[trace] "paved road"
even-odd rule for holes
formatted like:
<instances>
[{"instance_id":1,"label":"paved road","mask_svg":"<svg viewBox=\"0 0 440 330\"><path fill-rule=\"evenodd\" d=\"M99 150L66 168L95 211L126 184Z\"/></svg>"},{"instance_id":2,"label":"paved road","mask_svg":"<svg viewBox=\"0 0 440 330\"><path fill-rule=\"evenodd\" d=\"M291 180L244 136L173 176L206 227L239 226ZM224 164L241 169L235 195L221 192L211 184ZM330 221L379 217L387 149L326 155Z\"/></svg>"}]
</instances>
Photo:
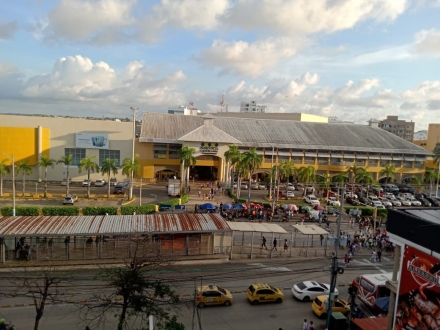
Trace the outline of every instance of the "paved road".
<instances>
[{"instance_id":1,"label":"paved road","mask_svg":"<svg viewBox=\"0 0 440 330\"><path fill-rule=\"evenodd\" d=\"M230 307L209 307L201 310L201 322L204 329L217 330L229 329L234 330L251 329L260 330L277 329L281 327L285 329L299 328L302 318L312 319L318 324L324 324L323 320L318 320L311 311L310 303L302 303L293 298L290 289L293 284L300 281L312 279L328 283L330 275L328 271L329 260L322 259L302 261L284 259L279 259L275 261L267 260L259 262L252 261L246 262L232 262L228 264L188 266L184 267L177 273L170 273L165 276L178 284L178 293L183 294L192 295L195 280L197 285L214 283L234 291L234 304ZM79 306L72 304L61 304L48 308L42 320L40 329L84 329L85 324L80 315L76 312ZM338 277L338 286L341 298L345 298L347 293L345 285L350 282L358 275L391 271L393 259L385 255L382 263L370 263L367 254L361 254L356 256L343 274ZM284 289L285 301L281 304L272 304L253 306L248 303L244 292L249 285L254 282L266 282ZM99 287L99 283L93 276L94 270L75 272L78 278L64 290L66 294L74 294L74 300L88 299L93 288ZM13 321L18 329L31 329L35 312L31 306L19 307L0 308L0 316ZM179 312L179 320L185 324L187 329L191 329L192 321L192 310L183 306ZM32 301L8 298L2 300L1 304L28 304ZM115 329L114 321L110 325L97 327L91 329ZM0 277L0 286L10 285L6 279ZM108 319L113 320L112 314L108 313ZM182 299L191 299L188 295L184 295Z\"/></svg>"}]
</instances>

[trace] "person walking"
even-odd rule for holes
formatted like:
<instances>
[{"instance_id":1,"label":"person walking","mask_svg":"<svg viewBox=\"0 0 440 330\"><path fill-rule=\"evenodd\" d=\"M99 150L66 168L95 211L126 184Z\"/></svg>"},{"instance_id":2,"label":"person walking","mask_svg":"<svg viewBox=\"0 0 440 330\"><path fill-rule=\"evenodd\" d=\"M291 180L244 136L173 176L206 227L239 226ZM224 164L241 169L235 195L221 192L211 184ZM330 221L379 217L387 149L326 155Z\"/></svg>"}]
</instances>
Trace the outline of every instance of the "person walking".
<instances>
[{"instance_id":1,"label":"person walking","mask_svg":"<svg viewBox=\"0 0 440 330\"><path fill-rule=\"evenodd\" d=\"M266 243L266 239L263 235L262 237L262 243L261 248L265 247L267 249Z\"/></svg>"},{"instance_id":2,"label":"person walking","mask_svg":"<svg viewBox=\"0 0 440 330\"><path fill-rule=\"evenodd\" d=\"M307 329L308 330L315 330L314 322L312 321L311 320Z\"/></svg>"},{"instance_id":3,"label":"person walking","mask_svg":"<svg viewBox=\"0 0 440 330\"><path fill-rule=\"evenodd\" d=\"M302 330L307 330L308 326L307 318L306 320L305 318L302 326Z\"/></svg>"},{"instance_id":4,"label":"person walking","mask_svg":"<svg viewBox=\"0 0 440 330\"><path fill-rule=\"evenodd\" d=\"M323 241L324 237L321 233L320 238L320 245L322 246L323 245Z\"/></svg>"},{"instance_id":5,"label":"person walking","mask_svg":"<svg viewBox=\"0 0 440 330\"><path fill-rule=\"evenodd\" d=\"M285 238L284 245L284 251L287 252L288 248L287 238L286 240Z\"/></svg>"},{"instance_id":6,"label":"person walking","mask_svg":"<svg viewBox=\"0 0 440 330\"><path fill-rule=\"evenodd\" d=\"M273 241L273 249L271 249L277 251L277 241L276 236Z\"/></svg>"},{"instance_id":7,"label":"person walking","mask_svg":"<svg viewBox=\"0 0 440 330\"><path fill-rule=\"evenodd\" d=\"M377 252L377 261L380 262L381 262L381 255L382 253L380 249L378 249Z\"/></svg>"},{"instance_id":8,"label":"person walking","mask_svg":"<svg viewBox=\"0 0 440 330\"><path fill-rule=\"evenodd\" d=\"M198 196L200 199L201 195L201 190L198 190Z\"/></svg>"}]
</instances>

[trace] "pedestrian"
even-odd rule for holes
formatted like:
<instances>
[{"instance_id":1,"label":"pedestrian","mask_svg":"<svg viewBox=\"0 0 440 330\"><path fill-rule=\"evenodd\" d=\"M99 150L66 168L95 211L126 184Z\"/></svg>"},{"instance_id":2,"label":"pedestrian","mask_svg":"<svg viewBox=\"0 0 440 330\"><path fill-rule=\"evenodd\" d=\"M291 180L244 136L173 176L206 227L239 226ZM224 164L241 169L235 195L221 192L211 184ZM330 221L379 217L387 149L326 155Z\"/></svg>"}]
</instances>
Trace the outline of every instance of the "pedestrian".
<instances>
[{"instance_id":1,"label":"pedestrian","mask_svg":"<svg viewBox=\"0 0 440 330\"><path fill-rule=\"evenodd\" d=\"M266 239L263 235L262 237L262 243L261 248L265 247L267 249L266 243Z\"/></svg>"},{"instance_id":2,"label":"pedestrian","mask_svg":"<svg viewBox=\"0 0 440 330\"><path fill-rule=\"evenodd\" d=\"M378 249L377 254L377 258L378 262L381 262L381 255L382 253L380 249Z\"/></svg>"},{"instance_id":3,"label":"pedestrian","mask_svg":"<svg viewBox=\"0 0 440 330\"><path fill-rule=\"evenodd\" d=\"M276 236L273 241L273 249L271 249L277 251L277 241Z\"/></svg>"},{"instance_id":4,"label":"pedestrian","mask_svg":"<svg viewBox=\"0 0 440 330\"><path fill-rule=\"evenodd\" d=\"M200 199L201 195L201 190L198 190L198 196Z\"/></svg>"},{"instance_id":5,"label":"pedestrian","mask_svg":"<svg viewBox=\"0 0 440 330\"><path fill-rule=\"evenodd\" d=\"M308 330L315 330L314 322L312 321L311 320L307 329Z\"/></svg>"},{"instance_id":6,"label":"pedestrian","mask_svg":"<svg viewBox=\"0 0 440 330\"><path fill-rule=\"evenodd\" d=\"M349 262L348 254L346 253L344 257L344 260L345 264L348 264Z\"/></svg>"},{"instance_id":7,"label":"pedestrian","mask_svg":"<svg viewBox=\"0 0 440 330\"><path fill-rule=\"evenodd\" d=\"M376 262L377 258L377 255L375 251L372 251L370 259L371 261Z\"/></svg>"},{"instance_id":8,"label":"pedestrian","mask_svg":"<svg viewBox=\"0 0 440 330\"><path fill-rule=\"evenodd\" d=\"M284 251L286 252L288 250L288 246L287 239L285 239L284 244Z\"/></svg>"},{"instance_id":9,"label":"pedestrian","mask_svg":"<svg viewBox=\"0 0 440 330\"><path fill-rule=\"evenodd\" d=\"M132 215L136 215L136 211L134 209L132 212Z\"/></svg>"},{"instance_id":10,"label":"pedestrian","mask_svg":"<svg viewBox=\"0 0 440 330\"><path fill-rule=\"evenodd\" d=\"M191 189L191 188L188 184L188 193L190 193Z\"/></svg>"},{"instance_id":11,"label":"pedestrian","mask_svg":"<svg viewBox=\"0 0 440 330\"><path fill-rule=\"evenodd\" d=\"M307 319L304 319L303 326L302 325L302 330L307 330L308 326L308 324Z\"/></svg>"},{"instance_id":12,"label":"pedestrian","mask_svg":"<svg viewBox=\"0 0 440 330\"><path fill-rule=\"evenodd\" d=\"M321 233L320 238L320 245L322 246L323 245L323 241L324 237Z\"/></svg>"}]
</instances>

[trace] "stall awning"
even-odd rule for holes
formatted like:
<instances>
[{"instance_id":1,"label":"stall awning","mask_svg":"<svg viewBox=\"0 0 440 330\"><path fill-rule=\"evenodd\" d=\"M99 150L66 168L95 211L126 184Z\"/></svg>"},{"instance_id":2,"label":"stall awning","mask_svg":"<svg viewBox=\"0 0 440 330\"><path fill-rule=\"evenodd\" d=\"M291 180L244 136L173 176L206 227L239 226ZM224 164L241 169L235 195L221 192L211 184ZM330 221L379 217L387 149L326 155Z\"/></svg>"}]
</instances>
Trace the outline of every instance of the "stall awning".
<instances>
[{"instance_id":1,"label":"stall awning","mask_svg":"<svg viewBox=\"0 0 440 330\"><path fill-rule=\"evenodd\" d=\"M288 233L285 229L280 226L276 224L259 223L239 222L232 222L226 221L229 226L231 230L235 231L252 232L271 233L284 234Z\"/></svg>"},{"instance_id":2,"label":"stall awning","mask_svg":"<svg viewBox=\"0 0 440 330\"><path fill-rule=\"evenodd\" d=\"M308 235L328 235L328 232L324 229L319 226L315 225L303 225L295 224L297 225L292 225L293 228L297 230L303 234Z\"/></svg>"}]
</instances>

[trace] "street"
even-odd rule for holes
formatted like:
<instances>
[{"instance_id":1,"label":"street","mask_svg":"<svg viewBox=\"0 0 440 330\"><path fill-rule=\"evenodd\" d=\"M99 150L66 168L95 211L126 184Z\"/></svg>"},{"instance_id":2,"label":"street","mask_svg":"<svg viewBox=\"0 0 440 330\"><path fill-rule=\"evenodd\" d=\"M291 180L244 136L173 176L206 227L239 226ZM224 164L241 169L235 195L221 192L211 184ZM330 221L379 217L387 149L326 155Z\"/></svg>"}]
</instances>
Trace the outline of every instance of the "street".
<instances>
[{"instance_id":1,"label":"street","mask_svg":"<svg viewBox=\"0 0 440 330\"><path fill-rule=\"evenodd\" d=\"M264 259L232 262L224 264L205 265L202 260L199 266L184 266L175 273L162 276L175 285L178 293L182 295L182 300L191 301L195 285L208 284L214 284L231 290L234 294L234 302L232 306L206 307L200 310L202 328L213 330L229 329L234 330L251 329L262 330L299 327L303 318L314 320L317 325L326 323L314 315L311 309L311 303L300 302L293 298L290 289L293 284L305 280L316 280L325 283L329 283L330 274L328 270L330 259L313 259L302 261L291 259L280 259L272 260ZM40 329L84 329L86 323L78 312L80 301L91 296L92 290L99 290L101 282L96 280L94 275L97 271L84 269L79 271L69 270L76 278L65 287L65 293L71 301L75 301L79 304L61 304L54 306L49 305L40 324ZM353 280L357 275L388 272L392 270L393 259L389 256L384 256L382 263L371 263L367 252L356 255L343 274L338 276L337 281L341 299L347 299L347 284ZM35 310L29 305L31 301L24 298L3 298L1 301L0 316L15 324L17 329L32 329ZM282 304L263 304L256 306L251 305L247 300L244 292L250 284L257 282L265 282L283 289L285 299ZM191 329L193 317L193 310L188 307L182 307L178 313L179 321L184 323L187 329ZM115 329L115 321L111 312L107 316L110 321L107 325L92 326L91 329ZM6 277L11 273L2 271L0 281L1 288L11 284Z\"/></svg>"}]
</instances>

